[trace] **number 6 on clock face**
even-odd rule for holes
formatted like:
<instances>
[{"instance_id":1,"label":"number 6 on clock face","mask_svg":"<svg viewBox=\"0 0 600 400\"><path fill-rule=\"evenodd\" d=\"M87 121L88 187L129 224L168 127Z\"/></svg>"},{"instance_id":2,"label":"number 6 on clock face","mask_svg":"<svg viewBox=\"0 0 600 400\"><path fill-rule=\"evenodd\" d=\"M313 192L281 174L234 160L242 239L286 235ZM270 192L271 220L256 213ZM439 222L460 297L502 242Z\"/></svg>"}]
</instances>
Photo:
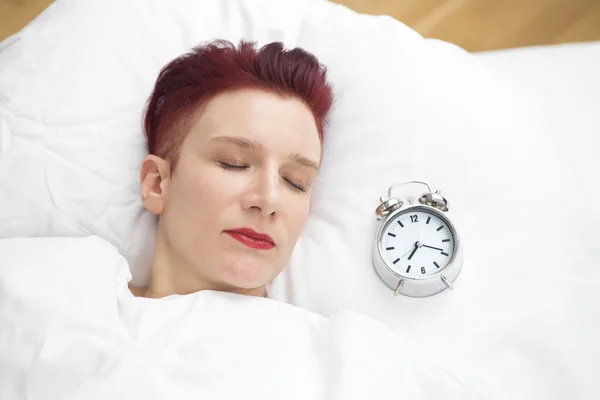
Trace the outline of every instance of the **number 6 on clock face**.
<instances>
[{"instance_id":1,"label":"number 6 on clock face","mask_svg":"<svg viewBox=\"0 0 600 400\"><path fill-rule=\"evenodd\" d=\"M423 207L416 206L399 213L392 217L384 227L381 238L381 254L387 265L399 275L417 279L430 276L443 270L449 263L454 255L455 241L452 227L446 219Z\"/></svg>"}]
</instances>

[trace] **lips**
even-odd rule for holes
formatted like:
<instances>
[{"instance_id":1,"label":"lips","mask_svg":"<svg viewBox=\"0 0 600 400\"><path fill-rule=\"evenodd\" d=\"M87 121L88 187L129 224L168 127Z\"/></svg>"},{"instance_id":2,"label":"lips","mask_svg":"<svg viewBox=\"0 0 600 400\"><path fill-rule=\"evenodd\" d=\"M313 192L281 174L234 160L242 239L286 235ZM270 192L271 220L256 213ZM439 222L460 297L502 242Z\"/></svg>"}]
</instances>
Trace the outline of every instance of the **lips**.
<instances>
[{"instance_id":1,"label":"lips","mask_svg":"<svg viewBox=\"0 0 600 400\"><path fill-rule=\"evenodd\" d=\"M249 228L239 228L241 229L229 230L225 231L228 235L245 245L251 248L262 250L267 250L275 247L274 241L269 235L257 232Z\"/></svg>"}]
</instances>

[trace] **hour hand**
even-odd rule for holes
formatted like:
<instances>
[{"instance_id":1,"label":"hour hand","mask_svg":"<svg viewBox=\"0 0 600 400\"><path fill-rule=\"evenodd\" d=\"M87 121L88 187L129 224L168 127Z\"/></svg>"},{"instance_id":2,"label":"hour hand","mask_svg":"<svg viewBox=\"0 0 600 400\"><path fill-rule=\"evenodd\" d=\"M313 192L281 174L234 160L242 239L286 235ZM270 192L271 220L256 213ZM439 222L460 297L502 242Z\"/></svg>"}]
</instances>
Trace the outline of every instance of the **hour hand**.
<instances>
[{"instance_id":1,"label":"hour hand","mask_svg":"<svg viewBox=\"0 0 600 400\"><path fill-rule=\"evenodd\" d=\"M418 242L416 242L414 248L410 254L408 258L408 260L412 260L411 259L417 250L420 246L419 247L420 243Z\"/></svg>"}]
</instances>

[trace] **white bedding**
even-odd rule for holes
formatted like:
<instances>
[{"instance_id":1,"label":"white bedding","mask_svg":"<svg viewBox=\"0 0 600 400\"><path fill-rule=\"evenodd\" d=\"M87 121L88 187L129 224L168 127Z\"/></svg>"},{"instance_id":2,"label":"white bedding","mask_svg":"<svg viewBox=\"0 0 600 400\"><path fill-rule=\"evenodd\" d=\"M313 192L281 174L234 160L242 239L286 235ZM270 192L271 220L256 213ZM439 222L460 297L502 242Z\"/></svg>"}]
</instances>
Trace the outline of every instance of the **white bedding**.
<instances>
[{"instance_id":1,"label":"white bedding","mask_svg":"<svg viewBox=\"0 0 600 400\"><path fill-rule=\"evenodd\" d=\"M565 161L562 166L568 169L570 178L576 180L576 185L584 190L587 197L594 198L600 195L600 189L589 181L589 176L596 177L595 182L600 180L600 41L594 42L576 43L551 46L541 46L477 53L478 57L487 65L536 96L536 100L542 107L547 128L544 133L560 147ZM587 248L596 249L596 259L600 259L600 245L591 245ZM600 233L590 232L589 239L600 240ZM600 224L600 210L590 215Z\"/></svg>"},{"instance_id":2,"label":"white bedding","mask_svg":"<svg viewBox=\"0 0 600 400\"><path fill-rule=\"evenodd\" d=\"M274 399L324 400L373 399L475 399L478 385L473 376L459 379L413 351L410 344L378 322L353 312L341 312L327 319L294 306L263 298L208 291L182 296L175 295L160 299L135 298L126 286L131 276L126 262L111 245L96 237L80 239L9 239L0 241L0 250L5 260L18 260L0 265L0 400L128 399ZM91 278L95 284L86 285Z\"/></svg>"},{"instance_id":3,"label":"white bedding","mask_svg":"<svg viewBox=\"0 0 600 400\"><path fill-rule=\"evenodd\" d=\"M141 208L137 180L144 147L139 121L144 102L161 65L200 41L215 37L264 41L280 40L312 50L329 66L337 100L325 145L324 161L313 199L311 217L286 270L271 287L270 296L335 319L331 321L269 302L254 302L265 327L272 317L302 320L291 324L331 344L348 333L329 335L321 327L335 326L345 309L361 312L386 324L429 367L414 365L416 377L433 366L456 375L469 391L483 387L485 400L493 393L504 399L596 399L600 360L600 268L598 188L598 106L597 45L582 45L471 55L445 42L422 39L416 32L392 19L358 15L325 1L227 0L73 0L56 2L27 29L0 45L0 237L98 235L116 246L142 283L151 252L155 221ZM188 375L168 372L175 353L161 351L181 339L182 332L170 330L171 319L121 319L121 307L138 301L94 289L100 277L76 275L59 280L51 274L74 249L41 259L40 270L26 269L28 257L43 253L36 245L12 252L13 242L5 242L0 254L0 269L8 273L24 271L2 286L0 304L6 323L0 325L2 391L43 388L45 396L71 378L61 375L76 367L54 362L64 355L70 363L85 365L94 357L77 345L92 342L111 361L104 330L82 336L81 326L60 311L77 309L87 318L115 329L125 323L154 332L160 320L165 330L148 337L157 347L144 349L169 358L154 365L134 351L136 368L129 376L148 371L152 380L127 387L163 393L154 386L188 385ZM465 249L465 264L453 291L424 299L396 297L378 280L370 261L377 200L393 182L419 177L439 187L449 199ZM358 363L331 351L307 353L310 360L340 360L335 369L323 372L342 391L363 383L343 381ZM107 379L124 379L99 361L81 390ZM169 298L155 307L168 307L171 315L189 313L194 304ZM250 393L228 382L248 381L233 364L221 389ZM67 322L34 326L32 308L43 308L42 321L67 318ZM198 308L208 311L215 296L198 295ZM81 267L98 260L99 254L87 251L87 258L74 258ZM227 347L226 339L242 354L245 349L229 335L217 345ZM215 313L232 298L217 295ZM275 372L284 375L295 367L290 361ZM421 386L396 376L410 390ZM63 335L72 335L72 353ZM355 347L372 345L357 338ZM97 288L115 288L115 280ZM255 384L259 396L268 388ZM280 335L295 335L279 326ZM387 335L376 327L372 336ZM446 380L432 387L448 388Z\"/></svg>"}]
</instances>

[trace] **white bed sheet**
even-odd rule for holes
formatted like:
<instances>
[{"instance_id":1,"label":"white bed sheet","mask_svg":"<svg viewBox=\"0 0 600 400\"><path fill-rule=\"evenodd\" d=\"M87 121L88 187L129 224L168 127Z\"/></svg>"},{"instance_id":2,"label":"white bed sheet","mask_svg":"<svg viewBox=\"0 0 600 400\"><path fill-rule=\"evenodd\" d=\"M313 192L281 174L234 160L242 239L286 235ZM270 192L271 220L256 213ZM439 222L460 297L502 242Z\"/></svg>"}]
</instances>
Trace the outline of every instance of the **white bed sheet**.
<instances>
[{"instance_id":1,"label":"white bed sheet","mask_svg":"<svg viewBox=\"0 0 600 400\"><path fill-rule=\"evenodd\" d=\"M596 171L596 178L600 179L600 41L595 42L577 43L549 46L539 46L478 53L479 57L492 68L516 81L519 85L538 95L538 100L545 111L544 115L547 123L547 131L563 151L563 155L571 169L570 174L572 178L579 179L578 184L582 187L587 187L592 198L600 196L600 189L592 187L599 185L587 181L588 174L578 174L577 170ZM600 232L590 237L600 242ZM600 223L600 211L596 211L594 217ZM574 140L578 145L573 145Z\"/></svg>"},{"instance_id":2,"label":"white bed sheet","mask_svg":"<svg viewBox=\"0 0 600 400\"><path fill-rule=\"evenodd\" d=\"M534 94L543 111L542 115L545 120L544 134L551 138L561 151L559 155L563 158L557 161L568 178L568 184L561 189L562 198L540 199L544 204L555 204L555 207L566 208L570 202L574 221L570 224L578 228L577 240L566 238L580 254L573 253L573 262L580 260L595 260L595 265L590 265L590 270L598 271L600 264L600 212L598 201L600 197L600 112L600 41L546 46L538 46L477 53L481 60L490 67L513 80L517 85ZM596 326L600 328L600 309L593 317L596 322ZM600 377L600 359L597 373Z\"/></svg>"},{"instance_id":3,"label":"white bed sheet","mask_svg":"<svg viewBox=\"0 0 600 400\"><path fill-rule=\"evenodd\" d=\"M553 329L549 324L547 337L537 339L533 338L529 344L523 343L522 354L540 351L540 342L551 342L547 339L560 330L569 331L569 344L556 343L554 355L543 351L532 357L546 360L546 364L540 364L540 377L553 368L563 368L556 381L548 384L565 389L557 398L582 399L597 399L600 395L593 385L592 376L600 377L600 343L597 339L600 332L600 305L596 299L600 275L600 208L598 204L600 191L600 41L584 43L530 47L478 53L478 57L487 65L516 83L535 96L542 109L545 126L544 134L551 138L561 151L558 155L563 158L556 163L563 169L568 182L560 190L561 198L535 198L536 182L532 182L532 191L527 196L541 206L568 210L563 215L572 221L562 224L563 228L572 229L573 236L566 235L563 240L566 248L570 247L572 256L570 265L566 265L561 276L561 270L548 268L545 273L552 273L567 286L576 279L580 288L579 293L566 296L555 304L560 306L554 310L557 319ZM553 249L539 249L548 259L547 264L551 264ZM559 323L561 313L580 316ZM576 278L564 272L569 269L579 271ZM561 297L563 292L557 285L555 298ZM571 325L563 323L578 319L579 323ZM538 292L532 290L531 296L539 296ZM587 379L579 380L583 375L588 375ZM556 234L565 234L559 229ZM578 343L587 343L582 348ZM577 300L578 295L585 296Z\"/></svg>"}]
</instances>

